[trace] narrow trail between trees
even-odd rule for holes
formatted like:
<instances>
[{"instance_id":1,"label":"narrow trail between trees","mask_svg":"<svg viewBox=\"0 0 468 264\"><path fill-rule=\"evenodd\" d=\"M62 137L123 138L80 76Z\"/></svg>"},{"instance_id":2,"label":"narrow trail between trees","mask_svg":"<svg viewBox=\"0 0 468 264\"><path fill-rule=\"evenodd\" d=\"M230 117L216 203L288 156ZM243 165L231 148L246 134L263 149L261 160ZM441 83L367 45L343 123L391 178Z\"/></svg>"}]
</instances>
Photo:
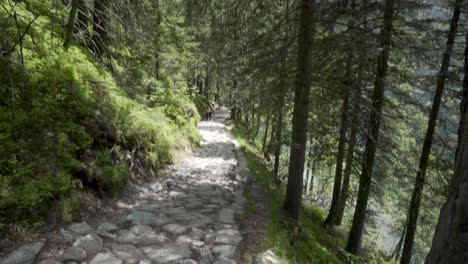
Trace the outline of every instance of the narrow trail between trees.
<instances>
[{"instance_id":1,"label":"narrow trail between trees","mask_svg":"<svg viewBox=\"0 0 468 264\"><path fill-rule=\"evenodd\" d=\"M242 256L244 240L239 225L245 209L244 187L252 182L246 159L236 140L230 136L224 124L225 113L220 113L211 121L203 121L198 125L203 138L200 149L167 168L161 173L165 176L157 181L141 187L134 204L127 204L128 212L124 216L105 222L98 223L91 226L86 223L74 223L61 229L63 240L63 250L52 250L46 253L42 252L39 263L79 263L86 262L91 264L102 263L157 263L202 264L214 263L218 264L245 263ZM40 251L42 241L34 247ZM22 255L21 248L15 255ZM14 261L8 262L8 256L5 263L19 263Z\"/></svg>"}]
</instances>

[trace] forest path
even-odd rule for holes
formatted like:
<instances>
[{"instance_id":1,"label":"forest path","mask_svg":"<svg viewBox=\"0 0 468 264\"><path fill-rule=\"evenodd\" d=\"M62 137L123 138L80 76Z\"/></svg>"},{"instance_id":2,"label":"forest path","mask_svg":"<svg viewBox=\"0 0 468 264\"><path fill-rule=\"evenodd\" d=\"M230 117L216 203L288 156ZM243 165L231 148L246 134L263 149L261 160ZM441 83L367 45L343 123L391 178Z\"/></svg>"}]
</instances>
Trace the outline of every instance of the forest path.
<instances>
[{"instance_id":1,"label":"forest path","mask_svg":"<svg viewBox=\"0 0 468 264\"><path fill-rule=\"evenodd\" d=\"M215 116L214 121L204 121L199 124L199 129L203 139L200 149L164 170L164 178L141 188L140 192L132 205L128 205L129 211L122 218L96 224L94 228L85 223L75 223L61 230L66 245L65 249L47 255L47 259L41 261L42 264L53 263L81 263L85 261L90 264L103 263L156 263L205 264L211 263L222 264L239 263L241 256L243 237L239 229L240 219L243 215L245 205L244 190L246 183L251 181L245 156L236 140L230 136L223 122L227 113L221 112Z\"/></svg>"}]
</instances>

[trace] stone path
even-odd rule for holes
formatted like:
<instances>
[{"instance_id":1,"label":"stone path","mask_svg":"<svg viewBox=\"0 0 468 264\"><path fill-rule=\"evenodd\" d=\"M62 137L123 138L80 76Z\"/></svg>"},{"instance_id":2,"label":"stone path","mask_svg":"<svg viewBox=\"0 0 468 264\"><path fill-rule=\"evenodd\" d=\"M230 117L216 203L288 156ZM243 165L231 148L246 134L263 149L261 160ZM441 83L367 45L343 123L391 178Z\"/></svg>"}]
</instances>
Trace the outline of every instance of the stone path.
<instances>
[{"instance_id":1,"label":"stone path","mask_svg":"<svg viewBox=\"0 0 468 264\"><path fill-rule=\"evenodd\" d=\"M212 122L201 122L199 128L203 138L202 146L198 151L166 169L164 173L167 177L163 179L162 186L155 183L151 184L141 192L130 211L124 218L92 227L85 223L75 223L60 230L68 247L57 255L41 261L40 264L65 263L113 264L128 263L139 263L210 264L230 264L239 261L243 238L239 230L238 222L243 213L245 201L243 194L244 184L250 182L250 174L247 168L246 161L237 141L229 136L219 116Z\"/></svg>"}]
</instances>

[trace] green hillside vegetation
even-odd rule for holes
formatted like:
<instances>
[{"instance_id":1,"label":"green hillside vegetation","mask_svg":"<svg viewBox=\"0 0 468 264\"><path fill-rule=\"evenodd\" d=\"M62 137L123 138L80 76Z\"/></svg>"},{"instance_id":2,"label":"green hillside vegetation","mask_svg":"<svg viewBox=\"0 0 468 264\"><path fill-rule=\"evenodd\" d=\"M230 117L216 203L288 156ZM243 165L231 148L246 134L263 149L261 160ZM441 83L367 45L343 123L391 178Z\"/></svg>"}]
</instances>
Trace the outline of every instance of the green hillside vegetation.
<instances>
[{"instance_id":1,"label":"green hillside vegetation","mask_svg":"<svg viewBox=\"0 0 468 264\"><path fill-rule=\"evenodd\" d=\"M166 73L165 82L155 81L143 64L138 69L139 76L132 76L135 87L129 87L122 79L125 74L134 70L133 65L122 64L117 60L111 61L114 69L112 73L83 46L77 43L66 49L62 47L63 39L57 18L68 15L67 7L55 1L30 1L3 5L0 9L0 24L7 23L7 38L0 41L0 48L21 45L21 54L17 56L1 56L0 61L0 177L0 220L20 220L32 215L45 217L51 205L62 206L64 210L73 210L76 205L72 183L73 179L80 179L83 183L111 196L119 193L131 174L130 166L137 160L143 161L140 165L155 172L164 166L174 161L175 154L187 147L196 147L201 138L195 126L201 118L192 99L200 104L199 97L188 97L187 87L171 81L171 72ZM27 36L18 44L15 39L16 33L27 32ZM145 97L137 91L150 88L152 92ZM18 17L19 30L11 17L13 13ZM30 28L25 29L31 19L35 19ZM127 55L132 56L132 49L126 49Z\"/></svg>"}]
</instances>

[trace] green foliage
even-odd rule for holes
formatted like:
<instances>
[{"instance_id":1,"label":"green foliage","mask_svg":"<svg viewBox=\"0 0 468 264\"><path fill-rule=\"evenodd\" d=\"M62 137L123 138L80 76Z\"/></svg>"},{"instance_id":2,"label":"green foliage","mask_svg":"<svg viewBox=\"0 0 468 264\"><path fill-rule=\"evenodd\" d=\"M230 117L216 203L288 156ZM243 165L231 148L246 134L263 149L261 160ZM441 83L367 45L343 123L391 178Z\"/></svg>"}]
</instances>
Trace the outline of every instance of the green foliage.
<instances>
[{"instance_id":1,"label":"green foliage","mask_svg":"<svg viewBox=\"0 0 468 264\"><path fill-rule=\"evenodd\" d=\"M195 105L196 108L199 114L199 115L203 115L204 112L208 102L205 97L202 96L197 94L198 95L191 96L190 98Z\"/></svg>"},{"instance_id":2,"label":"green foliage","mask_svg":"<svg viewBox=\"0 0 468 264\"><path fill-rule=\"evenodd\" d=\"M95 60L84 46L72 46L66 50L62 48L63 19L66 19L69 11L61 1L33 1L0 3L0 29L7 34L0 41L0 52L12 50L12 54L0 55L0 222L9 210L23 207L25 212L33 212L46 204L54 203L63 210L69 212L79 205L72 187L72 181L84 163L92 169L99 188L111 195L119 194L129 175L128 164L122 159L116 159L111 155L110 146L103 145L96 139L100 136L89 130L88 122L94 123L97 111L111 122L111 129L115 131L117 138L111 143L129 151L136 151L143 155L146 165L158 169L174 161L176 152L192 146L197 146L201 138L196 127L200 117L195 106L185 93L187 73L191 55L188 50L193 43L186 31L180 29L182 25L180 3L174 4L169 1L163 5L174 16L163 20L164 41L160 42L162 60L159 79L153 77L155 61L127 60L120 57L131 58L140 55L141 39L120 49L110 47L119 54L113 61L113 75ZM91 161L83 157L86 152L97 154ZM171 37L177 38L177 48L167 46L173 43ZM21 45L17 44L17 36L24 34ZM120 24L110 20L111 28ZM100 131L105 134L113 131Z\"/></svg>"},{"instance_id":3,"label":"green foliage","mask_svg":"<svg viewBox=\"0 0 468 264\"><path fill-rule=\"evenodd\" d=\"M114 195L118 193L122 188L126 182L127 177L129 172L128 170L128 166L126 163L122 162L117 163L112 160L110 151L106 150L106 151L99 152L93 165L99 169L99 174L97 177L97 182L102 189L108 193Z\"/></svg>"}]
</instances>

